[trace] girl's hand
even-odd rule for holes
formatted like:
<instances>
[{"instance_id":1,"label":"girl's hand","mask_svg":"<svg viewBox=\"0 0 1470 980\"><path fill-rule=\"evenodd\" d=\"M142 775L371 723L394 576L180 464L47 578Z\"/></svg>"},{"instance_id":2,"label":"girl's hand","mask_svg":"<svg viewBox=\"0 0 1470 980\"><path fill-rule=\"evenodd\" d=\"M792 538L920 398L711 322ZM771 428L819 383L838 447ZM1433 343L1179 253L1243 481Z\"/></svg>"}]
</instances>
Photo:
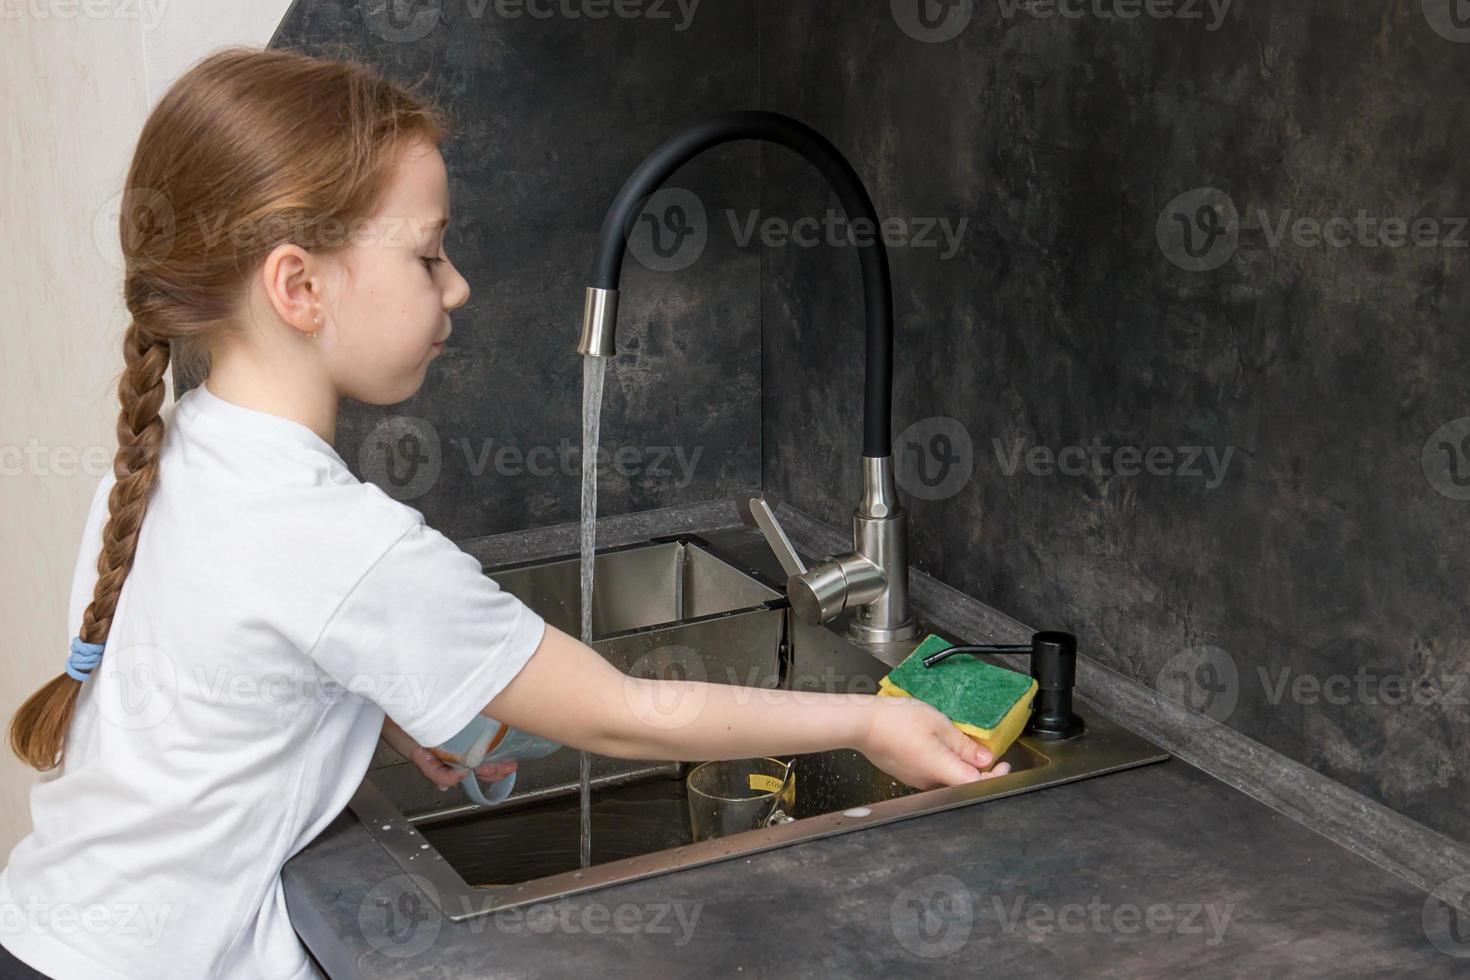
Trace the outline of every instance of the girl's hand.
<instances>
[{"instance_id":1,"label":"girl's hand","mask_svg":"<svg viewBox=\"0 0 1470 980\"><path fill-rule=\"evenodd\" d=\"M960 730L941 712L927 703L912 698L872 696L867 731L857 747L873 765L919 791L1004 775L1010 772L1010 764L1003 762L990 768L994 762L991 751Z\"/></svg>"},{"instance_id":2,"label":"girl's hand","mask_svg":"<svg viewBox=\"0 0 1470 980\"><path fill-rule=\"evenodd\" d=\"M438 758L433 752L417 743L390 718L385 715L381 736L390 747L410 761L432 782L444 790L456 785L462 780L469 770L451 765ZM516 770L517 764L515 760L500 760L485 763L475 770L479 777L488 781L496 781Z\"/></svg>"},{"instance_id":3,"label":"girl's hand","mask_svg":"<svg viewBox=\"0 0 1470 980\"><path fill-rule=\"evenodd\" d=\"M441 790L446 790L459 784L468 772L465 768L451 765L441 760L428 749L422 746L416 746L412 751L409 758L429 780L439 786ZM473 771L482 779L489 782L498 781L516 770L518 763L514 760L498 760L484 763Z\"/></svg>"}]
</instances>

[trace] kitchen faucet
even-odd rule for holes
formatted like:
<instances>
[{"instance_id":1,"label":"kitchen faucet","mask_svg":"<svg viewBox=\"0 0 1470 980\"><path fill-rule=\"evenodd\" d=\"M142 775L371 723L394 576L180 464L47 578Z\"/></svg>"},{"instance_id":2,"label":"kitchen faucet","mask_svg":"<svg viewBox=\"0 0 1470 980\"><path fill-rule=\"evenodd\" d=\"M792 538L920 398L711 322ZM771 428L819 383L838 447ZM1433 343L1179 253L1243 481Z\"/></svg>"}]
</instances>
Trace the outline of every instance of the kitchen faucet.
<instances>
[{"instance_id":1,"label":"kitchen faucet","mask_svg":"<svg viewBox=\"0 0 1470 980\"><path fill-rule=\"evenodd\" d=\"M807 623L821 625L852 609L847 632L857 642L875 645L911 639L918 630L908 604L907 517L898 500L893 468L891 426L893 324L892 293L886 250L878 233L880 226L873 204L853 167L829 141L806 125L777 113L739 110L689 127L668 140L640 164L615 197L601 228L592 286L586 288L582 334L577 351L588 358L614 356L619 283L629 226L647 200L678 168L709 148L729 142L751 139L775 143L799 153L819 170L838 197L850 223L865 218L872 233L856 244L860 261L866 313L862 499L853 512L853 550L806 567L779 524L764 493L739 494L734 498L743 522L761 531L787 574L786 591L794 612Z\"/></svg>"}]
</instances>

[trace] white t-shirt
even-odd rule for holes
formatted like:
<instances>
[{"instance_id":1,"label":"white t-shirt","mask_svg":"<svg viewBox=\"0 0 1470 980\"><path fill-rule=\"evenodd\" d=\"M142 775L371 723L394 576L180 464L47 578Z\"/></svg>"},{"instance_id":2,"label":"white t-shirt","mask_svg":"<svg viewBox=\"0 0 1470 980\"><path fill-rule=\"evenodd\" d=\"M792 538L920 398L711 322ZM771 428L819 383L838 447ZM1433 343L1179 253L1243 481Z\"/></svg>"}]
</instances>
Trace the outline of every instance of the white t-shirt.
<instances>
[{"instance_id":1,"label":"white t-shirt","mask_svg":"<svg viewBox=\"0 0 1470 980\"><path fill-rule=\"evenodd\" d=\"M26 963L58 980L296 980L317 976L288 920L279 869L342 811L367 771L386 713L420 744L438 745L466 726L529 660L543 636L545 620L485 575L478 561L425 523L420 512L357 480L331 446L302 424L225 401L200 385L168 409L160 473L99 665L80 690L61 768L42 774L29 795L34 831L15 846L0 877L0 942ZM92 594L107 497L115 481L110 472L97 489L75 569L67 636L55 644L59 670Z\"/></svg>"}]
</instances>

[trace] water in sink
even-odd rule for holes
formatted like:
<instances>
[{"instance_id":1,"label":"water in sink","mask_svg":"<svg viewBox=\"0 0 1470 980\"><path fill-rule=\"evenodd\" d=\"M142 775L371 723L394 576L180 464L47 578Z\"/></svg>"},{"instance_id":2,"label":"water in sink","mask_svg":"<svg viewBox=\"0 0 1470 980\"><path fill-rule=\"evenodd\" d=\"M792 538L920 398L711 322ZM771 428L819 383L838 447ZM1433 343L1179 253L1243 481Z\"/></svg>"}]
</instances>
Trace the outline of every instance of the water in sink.
<instances>
[{"instance_id":1,"label":"water in sink","mask_svg":"<svg viewBox=\"0 0 1470 980\"><path fill-rule=\"evenodd\" d=\"M471 886L513 884L692 843L685 778L657 773L637 782L601 788L593 794L590 810L590 862L580 861L580 798L569 795L503 812L477 814L420 828L425 838ZM917 792L875 768L856 750L839 750L793 756L797 787L795 817L801 819Z\"/></svg>"},{"instance_id":2,"label":"water in sink","mask_svg":"<svg viewBox=\"0 0 1470 980\"><path fill-rule=\"evenodd\" d=\"M583 868L580 859L580 798L568 796L494 815L483 814L421 828L425 839L473 886L512 884ZM591 866L692 843L686 782L681 778L654 776L644 781L597 790L591 805ZM836 796L824 775L835 769L821 755L797 756L797 818L828 811L827 803ZM872 801L859 792L841 795L841 799ZM905 791L890 780L895 796ZM800 791L804 785L814 789L805 798Z\"/></svg>"},{"instance_id":3,"label":"water in sink","mask_svg":"<svg viewBox=\"0 0 1470 980\"><path fill-rule=\"evenodd\" d=\"M478 886L516 883L583 868L580 858L581 824L580 797L568 796L489 817L477 816L422 828L423 835L469 885ZM651 853L691 842L684 781L659 775L645 781L597 791L590 806L591 834L590 865Z\"/></svg>"}]
</instances>

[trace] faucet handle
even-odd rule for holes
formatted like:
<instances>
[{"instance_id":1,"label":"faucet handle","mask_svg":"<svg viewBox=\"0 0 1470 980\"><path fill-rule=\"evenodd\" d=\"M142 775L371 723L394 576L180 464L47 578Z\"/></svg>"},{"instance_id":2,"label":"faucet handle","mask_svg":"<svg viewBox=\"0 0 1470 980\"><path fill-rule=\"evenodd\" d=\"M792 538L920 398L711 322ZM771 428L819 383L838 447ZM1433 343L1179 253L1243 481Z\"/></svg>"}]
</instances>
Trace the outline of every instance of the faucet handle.
<instances>
[{"instance_id":1,"label":"faucet handle","mask_svg":"<svg viewBox=\"0 0 1470 980\"><path fill-rule=\"evenodd\" d=\"M780 501L761 492L740 492L733 496L741 520L746 526L758 529L771 547L788 577L804 574L807 569L775 517L770 500Z\"/></svg>"},{"instance_id":2,"label":"faucet handle","mask_svg":"<svg viewBox=\"0 0 1470 980\"><path fill-rule=\"evenodd\" d=\"M860 553L853 552L826 559L809 568L804 564L774 516L770 494L743 492L733 496L743 523L759 530L773 550L787 575L786 592L798 617L815 626L829 621L851 606L871 601L881 595L886 585L886 576L882 569Z\"/></svg>"}]
</instances>

